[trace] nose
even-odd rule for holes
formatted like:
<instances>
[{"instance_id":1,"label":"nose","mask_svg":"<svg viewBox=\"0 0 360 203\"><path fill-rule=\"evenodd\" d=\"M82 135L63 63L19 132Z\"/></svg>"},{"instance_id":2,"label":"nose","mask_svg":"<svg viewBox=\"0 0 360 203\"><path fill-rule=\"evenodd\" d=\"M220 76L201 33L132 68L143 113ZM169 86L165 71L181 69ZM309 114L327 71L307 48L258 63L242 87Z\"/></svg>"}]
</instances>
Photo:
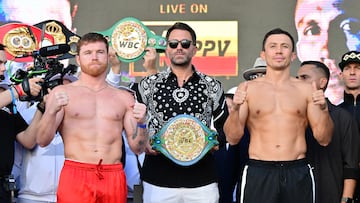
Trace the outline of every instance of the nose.
<instances>
[{"instance_id":1,"label":"nose","mask_svg":"<svg viewBox=\"0 0 360 203\"><path fill-rule=\"evenodd\" d=\"M94 54L93 52L91 56L92 60L98 60L98 55L95 51Z\"/></svg>"},{"instance_id":2,"label":"nose","mask_svg":"<svg viewBox=\"0 0 360 203\"><path fill-rule=\"evenodd\" d=\"M353 74L351 75L355 74L355 69L356 68L352 67L350 69L350 74Z\"/></svg>"},{"instance_id":3,"label":"nose","mask_svg":"<svg viewBox=\"0 0 360 203\"><path fill-rule=\"evenodd\" d=\"M282 53L283 47L281 46L276 46L276 47L275 49L276 53L280 54L278 53Z\"/></svg>"}]
</instances>

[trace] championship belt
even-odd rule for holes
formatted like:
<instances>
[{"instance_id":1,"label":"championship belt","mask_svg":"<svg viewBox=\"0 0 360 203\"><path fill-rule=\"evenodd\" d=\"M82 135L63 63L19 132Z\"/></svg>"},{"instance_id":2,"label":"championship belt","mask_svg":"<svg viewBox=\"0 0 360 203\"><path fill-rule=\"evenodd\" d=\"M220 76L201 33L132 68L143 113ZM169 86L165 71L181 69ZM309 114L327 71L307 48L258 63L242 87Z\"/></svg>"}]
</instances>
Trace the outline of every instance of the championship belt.
<instances>
[{"instance_id":1,"label":"championship belt","mask_svg":"<svg viewBox=\"0 0 360 203\"><path fill-rule=\"evenodd\" d=\"M55 41L55 44L68 44L70 48L70 50L66 53L62 54L57 57L59 60L72 58L76 56L77 54L77 44L81 37L77 35L71 31L62 23L56 20L48 20L44 21L34 25L40 29L47 34L52 35Z\"/></svg>"},{"instance_id":2,"label":"championship belt","mask_svg":"<svg viewBox=\"0 0 360 203\"><path fill-rule=\"evenodd\" d=\"M117 54L119 60L126 62L134 62L140 60L144 56L146 52L145 50L147 46L153 47L159 52L164 52L167 43L165 38L160 36L156 35L138 19L131 17L126 18L122 19L116 23L110 28L104 31L98 32L106 37L109 41L109 45L113 47Z\"/></svg>"},{"instance_id":3,"label":"championship belt","mask_svg":"<svg viewBox=\"0 0 360 203\"><path fill-rule=\"evenodd\" d=\"M7 59L12 60L19 62L32 62L33 60L32 53L37 50L42 46L54 45L55 42L53 36L45 33L43 36L42 30L35 26L25 24L21 23L8 23L0 26L0 40L2 44L6 46L5 49Z\"/></svg>"},{"instance_id":4,"label":"championship belt","mask_svg":"<svg viewBox=\"0 0 360 203\"><path fill-rule=\"evenodd\" d=\"M220 144L217 140L217 132L210 129L199 120L193 116L182 114L170 119L167 123L157 134L153 136L151 141L153 149L158 150L168 158L177 164L183 166L188 166L192 165L196 163L214 146Z\"/></svg>"}]
</instances>

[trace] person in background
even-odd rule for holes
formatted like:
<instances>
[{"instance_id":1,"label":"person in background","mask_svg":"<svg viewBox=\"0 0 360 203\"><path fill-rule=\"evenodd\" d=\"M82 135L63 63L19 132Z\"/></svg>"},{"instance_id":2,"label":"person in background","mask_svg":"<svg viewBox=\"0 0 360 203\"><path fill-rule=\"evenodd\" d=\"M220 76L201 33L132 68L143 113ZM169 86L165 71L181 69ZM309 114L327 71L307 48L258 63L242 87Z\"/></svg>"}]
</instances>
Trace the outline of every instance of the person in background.
<instances>
[{"instance_id":1,"label":"person in background","mask_svg":"<svg viewBox=\"0 0 360 203\"><path fill-rule=\"evenodd\" d=\"M239 143L235 145L231 145L227 143L222 147L219 148L219 150L214 152L214 155L216 163L218 174L219 199L219 203L227 203L236 202L236 186L239 180L239 176L241 169L244 165L247 159L247 149L246 144L247 142L245 137ZM225 93L225 97L228 110L230 109L233 104L232 99L237 87L232 87Z\"/></svg>"},{"instance_id":2,"label":"person in background","mask_svg":"<svg viewBox=\"0 0 360 203\"><path fill-rule=\"evenodd\" d=\"M195 55L197 50L196 43L196 35L194 30L187 24L181 22L177 22L168 29L166 36L167 42L165 53L166 57L170 59L171 65L164 71L145 77L139 82L138 93L139 102L145 103L150 117L148 124L149 136L154 136L162 130L166 130L166 124L173 118L179 115L188 115L196 118L209 129L213 118L214 126L219 134L220 148L225 145L222 127L228 114L223 88L220 82L204 74L197 71L192 63L192 59ZM146 203L157 202L166 202L170 203L185 202L218 202L219 195L214 157L210 150L200 160L187 166L180 165L163 154L151 149L149 145L141 171L141 177L144 189L143 200ZM173 136L177 137L174 133Z\"/></svg>"},{"instance_id":3,"label":"person in background","mask_svg":"<svg viewBox=\"0 0 360 203\"><path fill-rule=\"evenodd\" d=\"M342 72L341 75L341 79L344 84L345 88L343 94L344 101L338 106L343 108L349 112L357 122L358 127L360 132L360 95L359 97L360 89L360 52L356 51L350 51L343 54L339 66ZM354 197L356 201L360 202L360 186L357 184Z\"/></svg>"},{"instance_id":4,"label":"person in background","mask_svg":"<svg viewBox=\"0 0 360 203\"><path fill-rule=\"evenodd\" d=\"M246 69L243 73L243 78L246 80L251 80L256 79L256 78L265 76L266 72L266 63L261 57L257 57L252 68Z\"/></svg>"},{"instance_id":5,"label":"person in background","mask_svg":"<svg viewBox=\"0 0 360 203\"><path fill-rule=\"evenodd\" d=\"M338 105L345 109L350 112L357 121L359 128L360 120L360 108L358 104L360 104L360 95L359 97L360 91L360 52L356 51L349 51L342 55L342 60L339 64L339 68L340 67L342 71L341 78L345 86L344 95L344 102Z\"/></svg>"},{"instance_id":6,"label":"person in background","mask_svg":"<svg viewBox=\"0 0 360 203\"><path fill-rule=\"evenodd\" d=\"M138 155L132 152L126 139L126 134L123 132L122 134L124 143L123 148L124 146L123 152L126 156L121 157L126 160L123 160L126 177L128 189L128 203L136 202L142 199L140 192L136 191L138 187L135 186L141 185L140 173L139 171L144 159L145 153ZM107 75L106 79L108 83L115 87L120 88L122 84L129 86L133 91L137 91L138 83L128 83L122 82L121 77L122 75L121 70L121 66L122 62L119 60L115 51L112 47L109 47L109 59L110 69ZM148 47L145 49L146 53L144 56L143 66L147 73L149 75L157 73L156 64L156 57L157 55L156 50L152 47Z\"/></svg>"},{"instance_id":7,"label":"person in background","mask_svg":"<svg viewBox=\"0 0 360 203\"><path fill-rule=\"evenodd\" d=\"M337 16L341 14L341 10L337 7L339 0L314 1L312 0L297 0L296 5L294 19L298 36L298 40L296 44L298 57L300 61L311 60L320 61L326 64L330 71L329 85L325 93L331 102L336 105L342 102L342 97L343 87L340 81L340 69L337 67L335 59L330 57L329 42L329 30L330 24Z\"/></svg>"},{"instance_id":8,"label":"person in background","mask_svg":"<svg viewBox=\"0 0 360 203\"><path fill-rule=\"evenodd\" d=\"M1 152L0 161L0 202L14 202L16 186L14 178L11 172L14 160L14 142L17 141L28 149L32 149L36 143L35 133L37 121L39 121L41 114L37 113L34 117L34 122L29 126L17 111L15 102L23 92L21 85L13 86L9 86L3 83L5 68L7 61L5 53L4 46L0 43L0 81L2 84L0 88L0 98L1 102L0 107L1 107L0 114L0 128L2 132L2 136L0 136L0 148ZM30 92L36 97L39 93L41 87L36 83L41 81L40 78L29 80Z\"/></svg>"},{"instance_id":9,"label":"person in background","mask_svg":"<svg viewBox=\"0 0 360 203\"><path fill-rule=\"evenodd\" d=\"M308 127L307 140L307 151L306 156L313 168L315 179L316 202L320 203L324 202L329 203L352 203L354 193L359 173L359 168L358 163L359 157L360 137L356 121L352 117L347 111L334 105L327 99L326 99L330 115L334 123L334 130L331 143L325 147L319 145L312 135L311 129ZM297 78L306 82L309 83L315 82L318 89L325 91L329 80L330 74L329 70L324 63L317 61L303 61L297 73Z\"/></svg>"},{"instance_id":10,"label":"person in background","mask_svg":"<svg viewBox=\"0 0 360 203\"><path fill-rule=\"evenodd\" d=\"M33 203L38 201L51 202L56 202L56 193L60 171L63 165L64 157L62 140L58 132L52 141L48 146L43 148L36 145L34 150L30 151L15 142L15 159L13 169L13 173L17 181L19 192L17 202L24 203ZM39 23L46 20L56 20L61 22L71 31L76 32L76 28L73 27L73 22L78 8L77 4L71 5L71 1L67 0L60 0L52 2L43 0L0 0L0 21L4 23L13 22L19 22L31 25ZM21 101L17 103L18 111L29 124L37 108L38 102L30 101ZM19 69L27 70L28 67L34 65L31 63L21 63L12 61L8 66L5 76L9 77ZM69 80L74 81L74 75L65 75L65 82ZM67 66L70 60L61 60L60 62ZM32 174L35 169L35 175Z\"/></svg>"},{"instance_id":11,"label":"person in background","mask_svg":"<svg viewBox=\"0 0 360 203\"><path fill-rule=\"evenodd\" d=\"M42 147L47 146L51 141L58 130L61 135L64 143L65 162L61 172L57 194L57 202L126 202L127 196L127 189L125 175L121 162L122 146L121 132L125 130L130 148L137 154L143 153L148 142L145 123L146 111L145 105L136 102L132 92L115 88L109 85L105 80L108 64L108 43L105 37L97 33L86 33L78 43L76 60L82 70L78 81L68 84L55 87L49 94L46 100L46 110L37 127L37 143Z\"/></svg>"},{"instance_id":12,"label":"person in background","mask_svg":"<svg viewBox=\"0 0 360 203\"><path fill-rule=\"evenodd\" d=\"M359 30L360 20L360 16L358 11L360 7L357 0L328 0L324 1L302 0L297 0L295 11L295 25L298 33L297 52L300 61L311 60L320 61L326 64L330 71L330 78L328 87L326 91L326 95L332 103L336 105L342 102L342 99L344 88L340 78L341 71L337 64L339 54L354 50L355 51L360 51L360 34Z\"/></svg>"},{"instance_id":13,"label":"person in background","mask_svg":"<svg viewBox=\"0 0 360 203\"><path fill-rule=\"evenodd\" d=\"M239 84L233 100L234 104L224 126L224 130L227 141L231 144L237 144L243 136L245 127L247 127L251 136L249 146L249 160L243 171L241 183L240 202L251 203L265 202L269 203L288 202L310 203L314 201L313 191L314 187L311 169L306 160L306 152L305 129L310 125L319 144L325 146L330 143L333 129L333 123L329 114L323 91L319 90L314 86L298 80L290 76L290 64L296 58L294 40L288 32L276 27L265 34L260 55L266 62L266 75L251 81L246 81Z\"/></svg>"},{"instance_id":14,"label":"person in background","mask_svg":"<svg viewBox=\"0 0 360 203\"><path fill-rule=\"evenodd\" d=\"M135 83L126 83L120 80L122 75L121 72L121 62L118 58L115 50L111 47L109 47L109 59L110 69L108 74L106 78L106 81L110 84L115 87L126 86L132 87ZM148 47L145 49L146 53L144 56L143 63L144 64L142 64L145 69L146 73L146 75L150 75L154 74L158 72L156 66L156 49L152 47ZM136 89L133 90L136 91Z\"/></svg>"},{"instance_id":15,"label":"person in background","mask_svg":"<svg viewBox=\"0 0 360 203\"><path fill-rule=\"evenodd\" d=\"M216 152L215 150L214 155L216 163L218 176L219 198L219 203L227 203L236 202L236 197L234 196L234 192L239 176L238 174L240 170L240 155L241 157L240 151L241 149L239 144L235 145L231 145L227 142L224 146L219 148ZM225 94L224 93L227 106L228 109L230 109L232 104L232 99L235 91L237 87L230 88Z\"/></svg>"},{"instance_id":16,"label":"person in background","mask_svg":"<svg viewBox=\"0 0 360 203\"><path fill-rule=\"evenodd\" d=\"M60 134L57 132L54 138L48 146L44 147L37 145L32 149L30 150L22 148L15 152L21 152L21 160L19 169L20 171L19 190L17 199L17 203L41 203L45 202L49 203L51 202L56 203L56 195L61 168L63 167L64 157L64 148L62 139ZM39 102L34 102L31 106L21 112L20 112L27 122L30 123L38 108ZM71 74L66 74L63 78L63 84L68 84L77 80L77 77ZM47 185L42 181L38 180L46 180ZM44 111L44 108L39 110ZM16 146L20 147L22 146L18 145Z\"/></svg>"}]
</instances>

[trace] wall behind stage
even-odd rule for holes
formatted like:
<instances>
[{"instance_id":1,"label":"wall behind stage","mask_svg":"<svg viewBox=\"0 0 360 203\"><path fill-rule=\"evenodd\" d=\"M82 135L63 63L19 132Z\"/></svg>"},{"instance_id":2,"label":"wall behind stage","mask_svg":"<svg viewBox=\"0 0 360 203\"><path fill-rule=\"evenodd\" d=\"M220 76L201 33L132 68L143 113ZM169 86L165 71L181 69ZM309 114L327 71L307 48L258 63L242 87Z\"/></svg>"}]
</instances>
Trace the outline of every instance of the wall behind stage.
<instances>
[{"instance_id":1,"label":"wall behind stage","mask_svg":"<svg viewBox=\"0 0 360 203\"><path fill-rule=\"evenodd\" d=\"M215 42L215 46L209 44L201 49L198 54L204 55L204 49L213 49L206 51L205 55L210 57L216 55L220 52L224 52L226 46L225 41L230 40L230 44L233 48L228 47L222 55L229 58L235 55L236 61L234 68L231 62L228 68L220 65L216 68L220 73L213 69L210 73L222 82L225 90L236 85L243 80L242 73L245 69L252 67L255 60L261 49L261 45L264 34L271 29L276 27L280 27L290 32L296 38L296 31L294 25L294 16L295 1L281 0L264 1L262 0L225 0L221 1L215 0L198 1L196 0L184 1L162 0L150 0L146 1L134 0L108 0L104 1L92 0L77 0L78 10L75 18L73 24L77 29L77 33L82 35L90 31L101 31L109 28L118 21L123 18L131 16L137 18L142 21L156 22L171 21L188 21L198 34L198 39L201 39L205 46L206 40ZM150 27L149 28L155 31L157 35L162 35L161 31L169 27ZM141 63L136 64L135 70L141 71ZM200 36L216 32L216 36ZM221 74L221 70L228 70L227 75ZM190 21L201 21L193 26ZM221 27L225 23L229 23L229 27ZM205 21L221 21L219 22L207 23ZM299 65L294 63L293 70ZM200 66L195 62L195 66Z\"/></svg>"},{"instance_id":2,"label":"wall behind stage","mask_svg":"<svg viewBox=\"0 0 360 203\"><path fill-rule=\"evenodd\" d=\"M104 1L92 0L78 0L70 2L78 5L78 11L73 23L80 35L90 31L104 31L123 18L131 16L139 19L158 35L164 35L168 26L177 21L183 21L188 23L194 28L198 35L197 43L199 50L194 61L195 66L200 70L219 79L223 83L225 91L243 80L242 75L243 71L252 67L261 50L262 42L264 34L274 28L279 27L290 32L297 43L298 39L297 28L302 35L303 42L316 46L320 39L327 43L328 40L323 33L328 31L328 26L321 27L321 23L315 21L329 20L322 17L330 15L313 15L305 16L295 27L294 17L296 4L300 2L304 5L299 13L315 12L319 12L317 8L321 7L320 12L326 12L334 13L333 2L342 2L342 0L324 0L320 1L300 0L296 1L280 0L265 1L261 0L205 0L201 1L197 0L178 1L168 0L108 0ZM342 54L348 50L339 48L344 46L344 33L334 32L330 36L335 38L331 46L331 57L335 60L339 60ZM325 58L330 58L330 54L322 57L320 53L328 53L322 49L318 50L310 47L306 52L310 56L301 60L321 60ZM347 6L356 11L360 11L360 5L358 0L343 0L351 3ZM136 62L130 72L136 76L141 75L141 62ZM353 31L360 39L359 22L351 24L347 23L345 27L356 27ZM292 63L292 75L295 75L301 61L297 59ZM166 66L159 59L159 66ZM304 29L298 27L300 22ZM337 12L335 16L341 14ZM314 17L314 22L310 18ZM339 28L339 24L334 27Z\"/></svg>"}]
</instances>

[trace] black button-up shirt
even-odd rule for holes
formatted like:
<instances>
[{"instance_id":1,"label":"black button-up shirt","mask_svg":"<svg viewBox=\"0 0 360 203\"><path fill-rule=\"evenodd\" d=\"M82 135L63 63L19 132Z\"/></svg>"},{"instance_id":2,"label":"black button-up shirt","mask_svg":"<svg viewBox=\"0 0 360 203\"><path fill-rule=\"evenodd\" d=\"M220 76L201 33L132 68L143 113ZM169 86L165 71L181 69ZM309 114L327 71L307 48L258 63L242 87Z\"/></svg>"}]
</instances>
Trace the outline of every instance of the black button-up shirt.
<instances>
[{"instance_id":1,"label":"black button-up shirt","mask_svg":"<svg viewBox=\"0 0 360 203\"><path fill-rule=\"evenodd\" d=\"M150 137L159 132L169 119L181 114L187 114L195 117L210 128L212 122L219 135L218 140L222 146L225 142L225 137L222 129L228 114L223 88L220 82L204 74L197 71L193 68L194 74L186 81L182 87L178 87L178 81L176 75L172 73L170 67L165 71L147 77L141 80L138 87L138 99L142 102L147 105L147 111L150 116L148 126ZM161 154L156 156L150 155L146 155L141 173L142 180L159 186L168 187L196 187L205 185L216 181L215 167L213 155L210 151L198 162L190 166L181 166L176 164Z\"/></svg>"}]
</instances>

